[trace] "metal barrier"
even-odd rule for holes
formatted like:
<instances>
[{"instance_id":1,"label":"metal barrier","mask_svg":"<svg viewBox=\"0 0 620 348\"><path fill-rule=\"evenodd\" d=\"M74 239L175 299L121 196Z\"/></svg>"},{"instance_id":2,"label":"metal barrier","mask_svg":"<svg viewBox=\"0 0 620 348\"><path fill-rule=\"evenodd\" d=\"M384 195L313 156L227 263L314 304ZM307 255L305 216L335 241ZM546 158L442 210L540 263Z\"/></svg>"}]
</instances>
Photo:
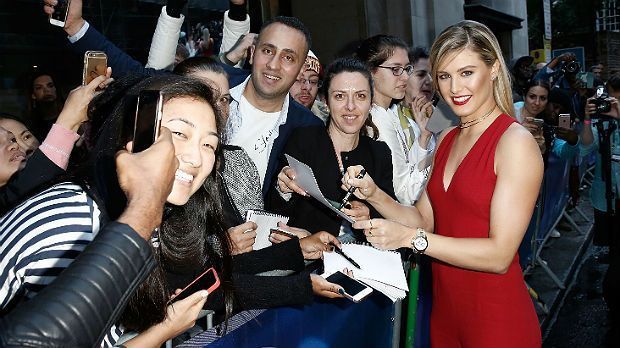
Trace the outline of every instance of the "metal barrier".
<instances>
[{"instance_id":1,"label":"metal barrier","mask_svg":"<svg viewBox=\"0 0 620 348\"><path fill-rule=\"evenodd\" d=\"M346 299L331 299L316 298L313 304L302 307L284 307L261 311L248 311L237 314L229 320L227 335L217 335L222 325L205 331L185 342L178 347L233 347L237 348L276 347L318 348L325 347L398 347L398 338L400 333L396 308L401 306L401 302L393 303L381 293L375 291L369 297L359 303L354 303Z\"/></svg>"}]
</instances>

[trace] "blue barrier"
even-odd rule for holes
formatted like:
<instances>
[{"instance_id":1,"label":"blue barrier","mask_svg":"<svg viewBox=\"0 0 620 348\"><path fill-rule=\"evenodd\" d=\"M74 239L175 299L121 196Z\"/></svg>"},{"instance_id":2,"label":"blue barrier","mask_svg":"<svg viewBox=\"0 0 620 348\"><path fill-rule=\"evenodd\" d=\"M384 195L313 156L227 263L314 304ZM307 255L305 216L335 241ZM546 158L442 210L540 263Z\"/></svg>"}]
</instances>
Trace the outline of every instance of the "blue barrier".
<instances>
[{"instance_id":1,"label":"blue barrier","mask_svg":"<svg viewBox=\"0 0 620 348\"><path fill-rule=\"evenodd\" d=\"M519 249L519 255L521 267L524 268L532 261L534 250L532 247L532 242L540 242L550 233L555 223L562 214L563 210L567 203L569 198L568 186L569 176L569 161L563 160L550 152L541 187L541 192L536 206L540 211L534 210L530 223ZM537 225L537 213L540 213L540 220Z\"/></svg>"},{"instance_id":2,"label":"blue barrier","mask_svg":"<svg viewBox=\"0 0 620 348\"><path fill-rule=\"evenodd\" d=\"M354 303L346 299L331 299L315 298L314 304L303 307L285 307L267 310L255 317L242 312L231 319L231 323L240 320L245 322L220 338L215 340L217 328L208 330L183 343L180 347L231 347L240 348L271 347L325 348L330 347L392 347L395 318L395 306L387 297L375 290L369 297L359 303Z\"/></svg>"}]
</instances>

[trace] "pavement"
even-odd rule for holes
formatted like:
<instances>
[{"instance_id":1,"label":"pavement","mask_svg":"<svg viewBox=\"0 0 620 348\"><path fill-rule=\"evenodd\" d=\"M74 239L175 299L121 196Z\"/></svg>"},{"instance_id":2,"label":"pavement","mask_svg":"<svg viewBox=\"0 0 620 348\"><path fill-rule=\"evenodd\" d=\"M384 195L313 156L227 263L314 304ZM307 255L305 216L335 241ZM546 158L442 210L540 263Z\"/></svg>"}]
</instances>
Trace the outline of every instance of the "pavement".
<instances>
[{"instance_id":1,"label":"pavement","mask_svg":"<svg viewBox=\"0 0 620 348\"><path fill-rule=\"evenodd\" d=\"M574 347L603 348L620 346L620 342L607 342L606 337L608 329L607 308L602 296L602 280L608 265L603 260L608 251L607 247L592 246L593 211L589 199L588 187L583 187L577 209L567 209L567 214L575 223L571 224L567 218L561 219L556 228L561 235L557 238L549 238L540 253L541 259L525 276L525 280L538 297L538 301L534 301L541 327L544 348ZM554 274L559 280L560 285L552 279L550 273ZM540 263L545 263L551 272L545 270Z\"/></svg>"}]
</instances>

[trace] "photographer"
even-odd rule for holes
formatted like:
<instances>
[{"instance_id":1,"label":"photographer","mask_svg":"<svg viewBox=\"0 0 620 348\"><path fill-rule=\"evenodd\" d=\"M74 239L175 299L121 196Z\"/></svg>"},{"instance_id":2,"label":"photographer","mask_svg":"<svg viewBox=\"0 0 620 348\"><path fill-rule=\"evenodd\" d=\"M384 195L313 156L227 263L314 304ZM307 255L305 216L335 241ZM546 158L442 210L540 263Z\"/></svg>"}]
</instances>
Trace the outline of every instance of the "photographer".
<instances>
[{"instance_id":1,"label":"photographer","mask_svg":"<svg viewBox=\"0 0 620 348\"><path fill-rule=\"evenodd\" d=\"M618 127L620 116L620 106L618 102L620 95L620 74L616 73L610 77L606 85L608 95L599 95L588 99L585 110L584 129L582 133L583 142L581 149L582 153L596 152L596 159L594 177L590 191L595 220L594 227L594 243L598 245L609 245L609 267L603 285L603 294L609 308L611 320L617 323L620 318L620 303L618 303L618 295L620 291L619 271L620 263L620 239L617 228L620 222L618 218L620 171L620 164L617 159L620 154L620 131ZM611 198L609 202L606 196L610 188ZM610 171L609 186L606 177ZM595 119L595 126L593 126L591 117ZM606 153L607 145L611 153ZM612 167L605 168L608 164ZM608 202L612 206L608 207Z\"/></svg>"},{"instance_id":2,"label":"photographer","mask_svg":"<svg viewBox=\"0 0 620 348\"><path fill-rule=\"evenodd\" d=\"M549 81L552 87L564 90L568 95L570 99L570 108L568 113L582 120L585 104L585 98L584 96L586 91L583 87L580 80L576 76L581 70L581 66L573 53L565 53L554 58L544 67L537 73L533 80L541 79Z\"/></svg>"}]
</instances>

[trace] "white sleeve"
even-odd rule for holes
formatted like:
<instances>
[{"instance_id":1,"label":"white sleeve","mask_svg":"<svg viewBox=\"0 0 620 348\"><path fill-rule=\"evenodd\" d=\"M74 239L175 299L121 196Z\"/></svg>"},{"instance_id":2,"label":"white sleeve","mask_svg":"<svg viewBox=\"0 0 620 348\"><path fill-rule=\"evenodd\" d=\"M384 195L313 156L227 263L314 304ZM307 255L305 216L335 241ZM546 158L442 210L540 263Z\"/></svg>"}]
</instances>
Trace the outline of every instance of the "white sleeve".
<instances>
[{"instance_id":1,"label":"white sleeve","mask_svg":"<svg viewBox=\"0 0 620 348\"><path fill-rule=\"evenodd\" d=\"M181 13L180 18L175 18L168 15L166 11L166 6L163 6L158 21L152 40L146 67L156 69L168 69L173 66L181 27L184 21L184 17Z\"/></svg>"},{"instance_id":2,"label":"white sleeve","mask_svg":"<svg viewBox=\"0 0 620 348\"><path fill-rule=\"evenodd\" d=\"M425 172L416 170L415 163L412 163L405 152L396 129L392 126L392 121L383 117L385 115L373 115L373 121L379 130L379 136L378 140L383 141L387 144L391 151L393 170L393 182L395 195L399 202L406 205L412 205L418 199L426 180L426 176Z\"/></svg>"},{"instance_id":3,"label":"white sleeve","mask_svg":"<svg viewBox=\"0 0 620 348\"><path fill-rule=\"evenodd\" d=\"M89 28L89 22L85 21L84 22L84 23L80 30L72 36L68 36L68 39L70 43L74 43L81 39Z\"/></svg>"},{"instance_id":4,"label":"white sleeve","mask_svg":"<svg viewBox=\"0 0 620 348\"><path fill-rule=\"evenodd\" d=\"M250 29L250 19L249 15L246 15L246 19L243 21L236 21L229 18L228 14L230 10L227 10L224 14L222 44L221 42L220 52L223 53L227 52L233 47L240 37L242 35L249 33ZM235 67L240 67L240 63L238 63Z\"/></svg>"}]
</instances>

